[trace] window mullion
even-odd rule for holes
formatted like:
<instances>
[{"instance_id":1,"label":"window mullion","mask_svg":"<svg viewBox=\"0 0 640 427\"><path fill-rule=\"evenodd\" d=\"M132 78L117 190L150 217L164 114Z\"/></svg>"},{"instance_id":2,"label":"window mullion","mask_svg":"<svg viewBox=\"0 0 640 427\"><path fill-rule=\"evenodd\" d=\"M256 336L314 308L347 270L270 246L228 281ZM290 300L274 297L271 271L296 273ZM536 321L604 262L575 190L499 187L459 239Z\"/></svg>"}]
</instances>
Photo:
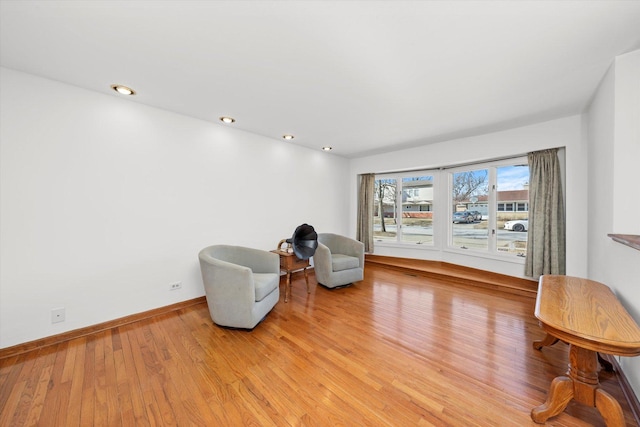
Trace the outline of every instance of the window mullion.
<instances>
[{"instance_id":1,"label":"window mullion","mask_svg":"<svg viewBox=\"0 0 640 427\"><path fill-rule=\"evenodd\" d=\"M495 167L489 167L489 186L488 211L488 226L489 230L488 237L488 250L492 253L497 253L497 177L497 172Z\"/></svg>"},{"instance_id":2,"label":"window mullion","mask_svg":"<svg viewBox=\"0 0 640 427\"><path fill-rule=\"evenodd\" d=\"M402 240L402 208L403 210L402 201L402 176L398 176L396 179L396 242L400 243Z\"/></svg>"}]
</instances>

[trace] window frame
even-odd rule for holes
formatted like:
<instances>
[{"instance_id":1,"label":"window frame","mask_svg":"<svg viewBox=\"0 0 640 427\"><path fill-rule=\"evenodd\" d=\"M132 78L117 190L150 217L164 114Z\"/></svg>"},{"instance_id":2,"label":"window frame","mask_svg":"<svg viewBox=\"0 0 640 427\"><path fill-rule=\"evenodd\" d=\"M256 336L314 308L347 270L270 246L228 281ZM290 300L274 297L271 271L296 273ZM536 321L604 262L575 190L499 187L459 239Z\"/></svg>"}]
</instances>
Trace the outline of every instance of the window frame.
<instances>
[{"instance_id":1,"label":"window frame","mask_svg":"<svg viewBox=\"0 0 640 427\"><path fill-rule=\"evenodd\" d=\"M443 172L447 173L448 189L448 218L452 218L454 213L453 208L453 200L452 196L453 190L453 178L455 173L485 170L487 170L488 184L487 182L488 210L488 218L495 218L496 205L495 184L493 190L491 183L495 181L495 170L493 171L484 163L476 163L462 166L444 169ZM453 245L453 237L454 225L452 221L448 221L447 238L447 248L458 251L480 253L484 254L489 253L492 246L492 240L495 244L495 229L491 229L490 224L487 224L487 249L467 248Z\"/></svg>"},{"instance_id":2,"label":"window frame","mask_svg":"<svg viewBox=\"0 0 640 427\"><path fill-rule=\"evenodd\" d=\"M429 243L410 243L403 240L403 206L402 201L403 181L405 178L428 177L432 178L433 195L432 208L426 211L419 212L431 212L431 216L436 215L433 208L435 198L436 200L437 182L436 174L438 170L428 169L430 170L422 170L407 172L376 174L375 181L384 180L395 180L396 184L395 193L395 210L394 214L396 219L396 234L394 240L388 239L381 239L375 236L375 232L373 237L375 245L390 246L395 246L409 248L431 249L436 247L436 237L435 226L433 229L432 241ZM418 189L410 189L416 193Z\"/></svg>"},{"instance_id":3,"label":"window frame","mask_svg":"<svg viewBox=\"0 0 640 427\"><path fill-rule=\"evenodd\" d=\"M518 210L518 205L524 202L515 201L500 202L505 208L504 212L498 209L497 195L499 190L498 185L498 168L517 165L528 166L527 155L523 155L495 160L490 160L465 164L398 172L391 172L376 174L374 179L396 179L396 199L401 201L395 205L395 214L397 221L396 235L394 240L382 240L374 236L375 245L382 247L393 247L406 249L431 250L454 253L483 258L487 258L516 263L524 263L524 257L515 255L511 252L499 251L497 246L498 238L498 214L525 212ZM491 221L487 227L487 249L465 249L452 245L452 221L445 220L452 217L453 213L452 186L453 173L460 171L478 170L487 168L489 181L488 186L488 216ZM433 184L433 199L431 209L433 213L433 243L424 245L411 243L402 240L402 204L403 178L431 176ZM524 206L528 211L528 200Z\"/></svg>"}]
</instances>

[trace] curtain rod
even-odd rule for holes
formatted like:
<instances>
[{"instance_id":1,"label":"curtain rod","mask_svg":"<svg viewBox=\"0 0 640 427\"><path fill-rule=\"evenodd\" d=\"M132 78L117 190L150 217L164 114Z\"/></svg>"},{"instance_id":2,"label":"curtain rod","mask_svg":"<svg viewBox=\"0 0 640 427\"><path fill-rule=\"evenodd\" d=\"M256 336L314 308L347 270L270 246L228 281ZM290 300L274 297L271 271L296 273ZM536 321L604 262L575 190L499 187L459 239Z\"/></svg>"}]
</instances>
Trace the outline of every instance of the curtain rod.
<instances>
[{"instance_id":1,"label":"curtain rod","mask_svg":"<svg viewBox=\"0 0 640 427\"><path fill-rule=\"evenodd\" d=\"M383 175L403 173L420 172L438 170L440 171L450 169L467 166L496 162L507 160L515 159L528 156L526 152L525 154L507 156L481 161L469 162L446 166L439 166L424 168L412 169L400 170L385 172L378 172L373 174L379 175Z\"/></svg>"}]
</instances>

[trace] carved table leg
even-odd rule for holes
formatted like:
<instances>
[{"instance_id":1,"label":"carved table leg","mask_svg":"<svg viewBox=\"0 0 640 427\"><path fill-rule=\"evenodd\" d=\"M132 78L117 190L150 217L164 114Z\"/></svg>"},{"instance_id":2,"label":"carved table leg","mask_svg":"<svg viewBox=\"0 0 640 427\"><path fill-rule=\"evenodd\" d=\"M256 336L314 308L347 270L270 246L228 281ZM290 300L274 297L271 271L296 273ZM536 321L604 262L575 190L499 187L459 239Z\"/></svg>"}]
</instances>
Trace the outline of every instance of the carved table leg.
<instances>
[{"instance_id":1,"label":"carved table leg","mask_svg":"<svg viewBox=\"0 0 640 427\"><path fill-rule=\"evenodd\" d=\"M598 364L596 352L570 344L569 351L569 364L567 375L555 378L551 384L546 402L542 405L535 408L531 411L531 418L537 423L543 423L549 418L562 412L572 398L578 402L598 409L606 423L607 427L625 427L624 419L622 410L619 404L614 398L599 387L597 371Z\"/></svg>"},{"instance_id":2,"label":"carved table leg","mask_svg":"<svg viewBox=\"0 0 640 427\"><path fill-rule=\"evenodd\" d=\"M547 334L543 340L533 342L533 348L536 350L541 350L542 347L551 346L558 342L560 340L549 334Z\"/></svg>"},{"instance_id":3,"label":"carved table leg","mask_svg":"<svg viewBox=\"0 0 640 427\"><path fill-rule=\"evenodd\" d=\"M599 386L597 371L598 366L597 361L596 352L589 350L570 344L569 349L569 368L567 373L574 382L574 399L579 402L588 406L595 407L595 394L596 390Z\"/></svg>"},{"instance_id":4,"label":"carved table leg","mask_svg":"<svg viewBox=\"0 0 640 427\"><path fill-rule=\"evenodd\" d=\"M545 403L535 408L531 412L531 417L534 422L541 424L551 417L557 415L562 412L573 397L573 382L570 378L563 376L555 378L551 384L547 399Z\"/></svg>"},{"instance_id":5,"label":"carved table leg","mask_svg":"<svg viewBox=\"0 0 640 427\"><path fill-rule=\"evenodd\" d=\"M601 389L596 389L595 405L605 421L606 427L625 427L625 422L623 412L619 403L607 392Z\"/></svg>"}]
</instances>

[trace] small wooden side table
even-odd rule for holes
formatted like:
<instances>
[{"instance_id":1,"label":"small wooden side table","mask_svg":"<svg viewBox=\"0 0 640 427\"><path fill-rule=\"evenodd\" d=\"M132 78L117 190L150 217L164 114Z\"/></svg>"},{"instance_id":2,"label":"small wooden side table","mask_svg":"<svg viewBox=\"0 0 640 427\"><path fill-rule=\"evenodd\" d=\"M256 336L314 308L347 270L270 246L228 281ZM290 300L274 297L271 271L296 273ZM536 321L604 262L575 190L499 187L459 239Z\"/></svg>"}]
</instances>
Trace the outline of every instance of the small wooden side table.
<instances>
[{"instance_id":1,"label":"small wooden side table","mask_svg":"<svg viewBox=\"0 0 640 427\"><path fill-rule=\"evenodd\" d=\"M534 348L539 350L544 346L551 345L558 339L569 344L569 363L566 375L557 377L552 381L546 402L531 411L531 418L537 423L543 423L549 418L561 413L572 399L598 409L608 427L623 427L625 423L622 410L618 402L608 393L600 388L597 372L597 352L629 357L640 355L640 328L624 308L614 294L606 285L590 280L568 276L544 275L540 278L535 310L535 315L547 335L543 340L534 342Z\"/></svg>"},{"instance_id":2,"label":"small wooden side table","mask_svg":"<svg viewBox=\"0 0 640 427\"><path fill-rule=\"evenodd\" d=\"M284 301L287 302L291 293L291 273L295 271L302 270L304 271L305 281L306 281L307 293L310 293L308 277L306 269L310 266L309 259L304 260L300 259L294 254L279 250L274 250L272 251L280 256L280 270L287 272L285 291L285 296Z\"/></svg>"}]
</instances>

